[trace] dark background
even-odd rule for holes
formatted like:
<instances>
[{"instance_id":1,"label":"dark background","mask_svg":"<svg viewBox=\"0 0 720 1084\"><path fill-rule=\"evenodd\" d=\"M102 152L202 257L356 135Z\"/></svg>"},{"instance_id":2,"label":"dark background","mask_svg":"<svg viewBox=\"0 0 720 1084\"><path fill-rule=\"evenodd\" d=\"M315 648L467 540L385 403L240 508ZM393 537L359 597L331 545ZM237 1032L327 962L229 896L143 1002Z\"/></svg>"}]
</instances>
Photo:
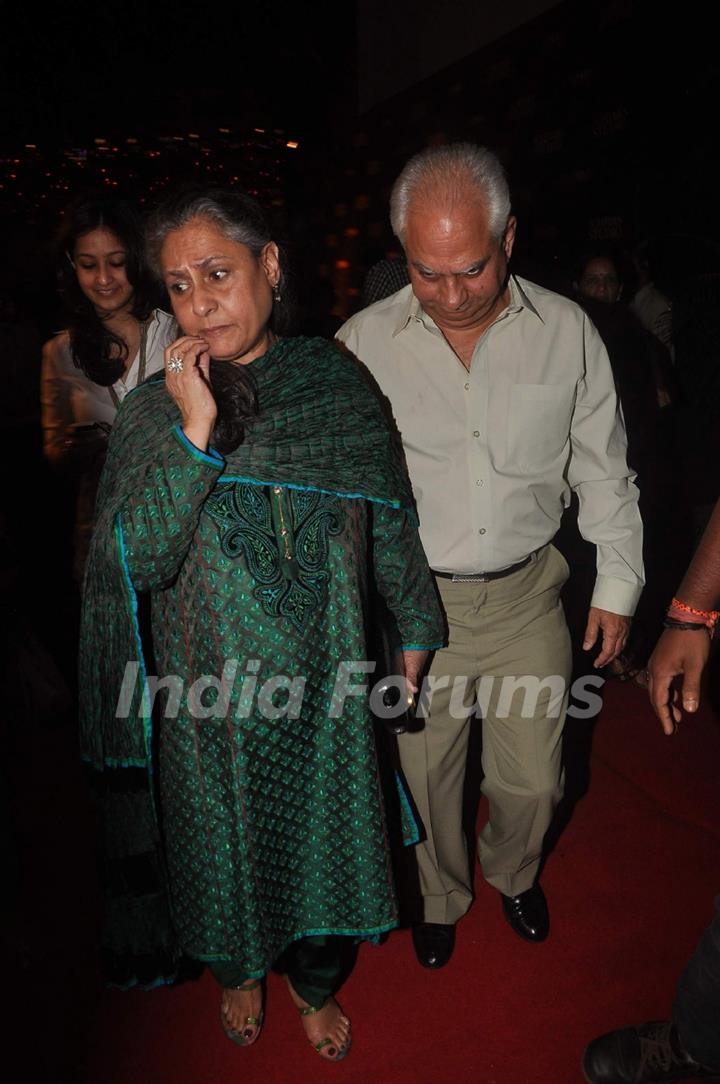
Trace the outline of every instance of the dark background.
<instances>
[{"instance_id":1,"label":"dark background","mask_svg":"<svg viewBox=\"0 0 720 1084\"><path fill-rule=\"evenodd\" d=\"M653 239L657 279L671 294L700 269L712 273L717 266L718 216L717 108L718 62L706 4L661 7L627 0L518 0L497 7L457 0L442 4L358 0L354 3L184 8L164 2L99 8L83 3L41 14L29 4L5 5L1 62L0 221L7 244L1 282L21 283L35 310L53 307L48 245L64 202L85 189L101 187L148 202L174 181L190 176L247 187L273 208L291 247L299 281L345 316L355 307L367 265L393 245L386 219L388 188L407 157L427 143L469 138L497 149L508 171L519 221L516 267L551 286L566 284L575 256L586 244L606 239L628 249L644 237Z\"/></svg>"}]
</instances>

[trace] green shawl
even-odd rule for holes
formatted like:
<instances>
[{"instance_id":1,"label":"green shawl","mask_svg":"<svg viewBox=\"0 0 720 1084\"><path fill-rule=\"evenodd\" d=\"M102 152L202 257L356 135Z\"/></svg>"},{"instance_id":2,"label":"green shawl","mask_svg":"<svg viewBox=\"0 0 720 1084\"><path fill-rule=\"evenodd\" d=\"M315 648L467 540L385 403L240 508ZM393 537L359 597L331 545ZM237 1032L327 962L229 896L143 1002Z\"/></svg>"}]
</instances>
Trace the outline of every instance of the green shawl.
<instances>
[{"instance_id":1,"label":"green shawl","mask_svg":"<svg viewBox=\"0 0 720 1084\"><path fill-rule=\"evenodd\" d=\"M413 500L399 436L368 373L342 347L322 339L280 339L264 356L252 363L261 414L248 425L244 442L226 458L220 481L238 480L311 489L381 502L413 512ZM83 755L96 767L147 767L150 763L150 721L144 715L138 689L127 719L116 719L116 707L127 660L143 660L137 617L137 598L123 558L120 516L127 501L137 500L148 462L160 461L170 432L180 421L180 412L166 391L163 375L159 373L127 397L118 413L99 490L94 535L89 556L84 591L80 654L81 744Z\"/></svg>"}]
</instances>

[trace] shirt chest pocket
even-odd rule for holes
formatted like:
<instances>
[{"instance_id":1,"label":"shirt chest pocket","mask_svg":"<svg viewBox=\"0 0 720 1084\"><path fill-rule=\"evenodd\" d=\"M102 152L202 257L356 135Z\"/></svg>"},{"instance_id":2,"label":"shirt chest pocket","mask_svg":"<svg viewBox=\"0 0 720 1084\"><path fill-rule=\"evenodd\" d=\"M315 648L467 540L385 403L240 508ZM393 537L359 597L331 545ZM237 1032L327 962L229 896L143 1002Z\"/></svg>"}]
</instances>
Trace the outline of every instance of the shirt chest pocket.
<instances>
[{"instance_id":1,"label":"shirt chest pocket","mask_svg":"<svg viewBox=\"0 0 720 1084\"><path fill-rule=\"evenodd\" d=\"M569 437L575 389L574 385L518 384L511 387L507 431L507 451L509 463L536 474L552 466L563 452Z\"/></svg>"}]
</instances>

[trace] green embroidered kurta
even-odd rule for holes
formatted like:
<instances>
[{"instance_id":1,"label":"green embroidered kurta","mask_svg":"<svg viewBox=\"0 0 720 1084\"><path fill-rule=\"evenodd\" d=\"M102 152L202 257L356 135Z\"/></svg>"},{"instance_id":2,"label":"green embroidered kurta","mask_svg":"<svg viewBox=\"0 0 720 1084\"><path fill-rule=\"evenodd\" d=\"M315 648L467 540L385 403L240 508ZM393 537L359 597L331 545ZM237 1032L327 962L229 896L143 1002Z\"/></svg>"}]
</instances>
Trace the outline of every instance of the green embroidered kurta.
<instances>
[{"instance_id":1,"label":"green embroidered kurta","mask_svg":"<svg viewBox=\"0 0 720 1084\"><path fill-rule=\"evenodd\" d=\"M290 941L315 932L372 937L396 924L396 910L367 697L357 687L374 681L363 669L370 583L382 594L392 618L395 645L435 648L443 642L444 626L419 538L399 442L354 360L324 340L283 340L251 365L261 410L241 446L226 458L194 449L179 429L179 415L162 382L148 383L127 399L113 431L86 585L81 672L84 752L98 770L143 769L159 781L163 847L154 867L166 865L171 921L183 951L201 960L234 959L251 975L262 975ZM154 664L141 656L136 614L138 591L151 594ZM116 913L129 953L150 951L152 937L146 928L138 937ZM151 725L144 675L165 678ZM146 816L136 848L146 854L159 839ZM163 902L156 892L152 925ZM120 854L123 844L111 830L111 842ZM157 766L150 753L159 736Z\"/></svg>"}]
</instances>

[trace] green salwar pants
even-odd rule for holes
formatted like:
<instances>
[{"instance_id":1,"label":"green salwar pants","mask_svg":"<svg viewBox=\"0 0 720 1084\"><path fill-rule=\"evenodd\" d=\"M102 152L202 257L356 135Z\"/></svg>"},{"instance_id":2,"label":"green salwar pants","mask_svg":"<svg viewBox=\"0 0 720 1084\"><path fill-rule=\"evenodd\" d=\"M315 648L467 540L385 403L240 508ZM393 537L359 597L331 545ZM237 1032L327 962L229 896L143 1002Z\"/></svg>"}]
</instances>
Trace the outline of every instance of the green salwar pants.
<instances>
[{"instance_id":1,"label":"green salwar pants","mask_svg":"<svg viewBox=\"0 0 720 1084\"><path fill-rule=\"evenodd\" d=\"M288 945L272 968L287 975L296 993L313 1008L319 1009L343 982L352 965L355 943L352 937L338 935L319 935L300 938ZM223 987L236 987L245 982L249 976L234 961L213 961L208 964L210 971Z\"/></svg>"}]
</instances>

